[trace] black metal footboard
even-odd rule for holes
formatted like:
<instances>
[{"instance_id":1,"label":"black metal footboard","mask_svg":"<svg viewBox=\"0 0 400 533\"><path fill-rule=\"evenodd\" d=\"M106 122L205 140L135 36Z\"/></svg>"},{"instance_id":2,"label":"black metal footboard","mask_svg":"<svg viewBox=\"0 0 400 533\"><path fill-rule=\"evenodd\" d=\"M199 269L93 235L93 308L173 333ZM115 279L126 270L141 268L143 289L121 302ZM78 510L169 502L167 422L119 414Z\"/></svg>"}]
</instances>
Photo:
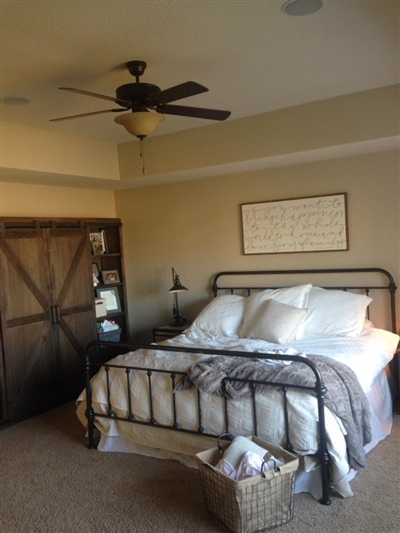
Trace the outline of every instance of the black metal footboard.
<instances>
[{"instance_id":1,"label":"black metal footboard","mask_svg":"<svg viewBox=\"0 0 400 533\"><path fill-rule=\"evenodd\" d=\"M109 349L113 354L131 352L141 349L148 349L154 351L160 351L247 358L268 359L283 361L294 361L308 366L314 374L315 382L314 387L285 383L278 383L225 377L222 383L224 390L228 381L242 382L250 387L254 433L257 437L259 428L257 417L257 394L266 388L273 388L282 392L285 427L285 448L289 451L293 451L290 439L288 405L287 392L292 389L298 389L309 393L316 397L318 404L318 419L319 445L318 456L320 465L322 488L322 495L320 502L325 505L330 505L330 460L327 444L327 438L325 424L324 401L326 390L320 371L312 361L301 356L270 353L235 352L224 350L204 349L158 345L144 345L93 341L86 348L85 355L86 396L87 402L86 415L88 422L89 448L95 448L94 434L96 418L107 418L124 422L138 424L209 437L217 438L220 436L208 432L203 425L202 410L203 394L197 390L197 430L183 427L180 423L176 403L175 387L186 374L180 371L170 370L163 370L138 366L99 362L99 352ZM158 423L155 416L153 403L155 382L154 377L160 374L168 375L171 381L171 402L173 417L172 423L167 425ZM135 373L144 373L147 378L147 398L149 415L147 420L136 419L131 399L132 385L132 378ZM112 405L111 386L109 376L110 371L116 368L125 373L125 379L127 395L127 413L122 417ZM96 412L92 400L92 385L91 378L100 368L104 368L105 374L107 406L107 413ZM229 419L230 401L225 395L223 399L225 432L230 434Z\"/></svg>"}]
</instances>

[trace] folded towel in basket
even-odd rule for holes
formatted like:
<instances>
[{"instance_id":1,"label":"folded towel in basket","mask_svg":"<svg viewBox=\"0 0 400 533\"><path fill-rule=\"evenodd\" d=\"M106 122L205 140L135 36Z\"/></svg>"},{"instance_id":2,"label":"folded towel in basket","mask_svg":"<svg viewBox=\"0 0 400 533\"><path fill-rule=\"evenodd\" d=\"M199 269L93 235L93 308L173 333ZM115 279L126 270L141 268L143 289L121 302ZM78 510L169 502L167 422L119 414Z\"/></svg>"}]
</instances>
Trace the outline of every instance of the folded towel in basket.
<instances>
[{"instance_id":1,"label":"folded towel in basket","mask_svg":"<svg viewBox=\"0 0 400 533\"><path fill-rule=\"evenodd\" d=\"M238 436L233 439L231 444L225 450L223 456L216 466L216 468L226 475L238 481L253 476L262 474L262 472L271 468L276 469L284 463L271 455L268 451L247 438L242 436Z\"/></svg>"},{"instance_id":2,"label":"folded towel in basket","mask_svg":"<svg viewBox=\"0 0 400 533\"><path fill-rule=\"evenodd\" d=\"M263 458L268 451L260 446L254 442L243 436L238 436L233 439L231 443L225 450L223 456L236 470L243 456L246 452L250 451L257 454Z\"/></svg>"}]
</instances>

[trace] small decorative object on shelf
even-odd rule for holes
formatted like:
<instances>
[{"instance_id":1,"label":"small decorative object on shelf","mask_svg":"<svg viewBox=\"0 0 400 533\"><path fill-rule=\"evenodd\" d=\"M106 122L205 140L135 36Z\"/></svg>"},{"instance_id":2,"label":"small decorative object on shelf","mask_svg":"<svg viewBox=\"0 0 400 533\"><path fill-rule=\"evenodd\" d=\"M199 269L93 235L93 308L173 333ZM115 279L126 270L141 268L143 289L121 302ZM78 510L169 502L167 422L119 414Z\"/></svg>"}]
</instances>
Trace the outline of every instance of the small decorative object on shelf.
<instances>
[{"instance_id":1,"label":"small decorative object on shelf","mask_svg":"<svg viewBox=\"0 0 400 533\"><path fill-rule=\"evenodd\" d=\"M95 312L96 318L105 316L107 315L106 300L101 298L96 298L95 301Z\"/></svg>"},{"instance_id":2,"label":"small decorative object on shelf","mask_svg":"<svg viewBox=\"0 0 400 533\"><path fill-rule=\"evenodd\" d=\"M92 263L92 268L93 282L93 286L95 287L100 284L100 278L99 280L100 274L97 263Z\"/></svg>"},{"instance_id":3,"label":"small decorative object on shelf","mask_svg":"<svg viewBox=\"0 0 400 533\"><path fill-rule=\"evenodd\" d=\"M104 231L94 233L90 233L90 240L92 248L92 251L93 255L99 255L107 253L106 244L105 234Z\"/></svg>"},{"instance_id":4,"label":"small decorative object on shelf","mask_svg":"<svg viewBox=\"0 0 400 533\"><path fill-rule=\"evenodd\" d=\"M173 293L174 298L173 311L174 320L169 324L174 327L179 326L183 326L189 324L188 320L180 316L179 311L178 297L177 293L189 290L181 284L179 276L172 267L172 271L173 287L168 292Z\"/></svg>"}]
</instances>

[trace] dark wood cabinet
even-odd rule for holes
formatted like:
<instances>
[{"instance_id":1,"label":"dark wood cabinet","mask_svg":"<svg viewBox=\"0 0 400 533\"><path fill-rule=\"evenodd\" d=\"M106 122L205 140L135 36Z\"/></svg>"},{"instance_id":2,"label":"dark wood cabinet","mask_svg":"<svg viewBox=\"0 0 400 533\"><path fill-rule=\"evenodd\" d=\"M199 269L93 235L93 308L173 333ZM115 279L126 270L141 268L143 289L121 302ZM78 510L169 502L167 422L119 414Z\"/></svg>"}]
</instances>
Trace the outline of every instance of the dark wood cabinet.
<instances>
[{"instance_id":1,"label":"dark wood cabinet","mask_svg":"<svg viewBox=\"0 0 400 533\"><path fill-rule=\"evenodd\" d=\"M0 300L1 326L0 397L1 421L12 421L49 408L76 397L84 386L83 355L86 344L97 337L92 269L93 258L89 238L90 225L99 221L62 219L52 220L10 219L2 218L0 222ZM121 223L112 219L115 224Z\"/></svg>"}]
</instances>

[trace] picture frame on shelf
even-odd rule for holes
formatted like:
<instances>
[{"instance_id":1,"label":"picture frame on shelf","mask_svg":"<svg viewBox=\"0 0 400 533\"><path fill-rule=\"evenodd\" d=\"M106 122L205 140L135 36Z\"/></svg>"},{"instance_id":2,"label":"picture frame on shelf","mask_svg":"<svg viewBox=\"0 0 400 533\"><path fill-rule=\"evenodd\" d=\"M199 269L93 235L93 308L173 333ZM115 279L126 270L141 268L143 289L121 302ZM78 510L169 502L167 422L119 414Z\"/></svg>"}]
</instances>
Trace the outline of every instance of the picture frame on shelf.
<instances>
[{"instance_id":1,"label":"picture frame on shelf","mask_svg":"<svg viewBox=\"0 0 400 533\"><path fill-rule=\"evenodd\" d=\"M103 280L103 284L107 285L110 284L119 283L120 281L118 270L106 270L101 272L102 280Z\"/></svg>"},{"instance_id":2,"label":"picture frame on shelf","mask_svg":"<svg viewBox=\"0 0 400 533\"><path fill-rule=\"evenodd\" d=\"M116 313L122 311L119 295L117 287L108 287L106 288L100 288L96 289L96 293L97 297L105 300L107 313Z\"/></svg>"},{"instance_id":3,"label":"picture frame on shelf","mask_svg":"<svg viewBox=\"0 0 400 533\"><path fill-rule=\"evenodd\" d=\"M100 231L100 232L91 233L89 234L92 251L93 255L101 255L107 253L106 240L104 231Z\"/></svg>"}]
</instances>

